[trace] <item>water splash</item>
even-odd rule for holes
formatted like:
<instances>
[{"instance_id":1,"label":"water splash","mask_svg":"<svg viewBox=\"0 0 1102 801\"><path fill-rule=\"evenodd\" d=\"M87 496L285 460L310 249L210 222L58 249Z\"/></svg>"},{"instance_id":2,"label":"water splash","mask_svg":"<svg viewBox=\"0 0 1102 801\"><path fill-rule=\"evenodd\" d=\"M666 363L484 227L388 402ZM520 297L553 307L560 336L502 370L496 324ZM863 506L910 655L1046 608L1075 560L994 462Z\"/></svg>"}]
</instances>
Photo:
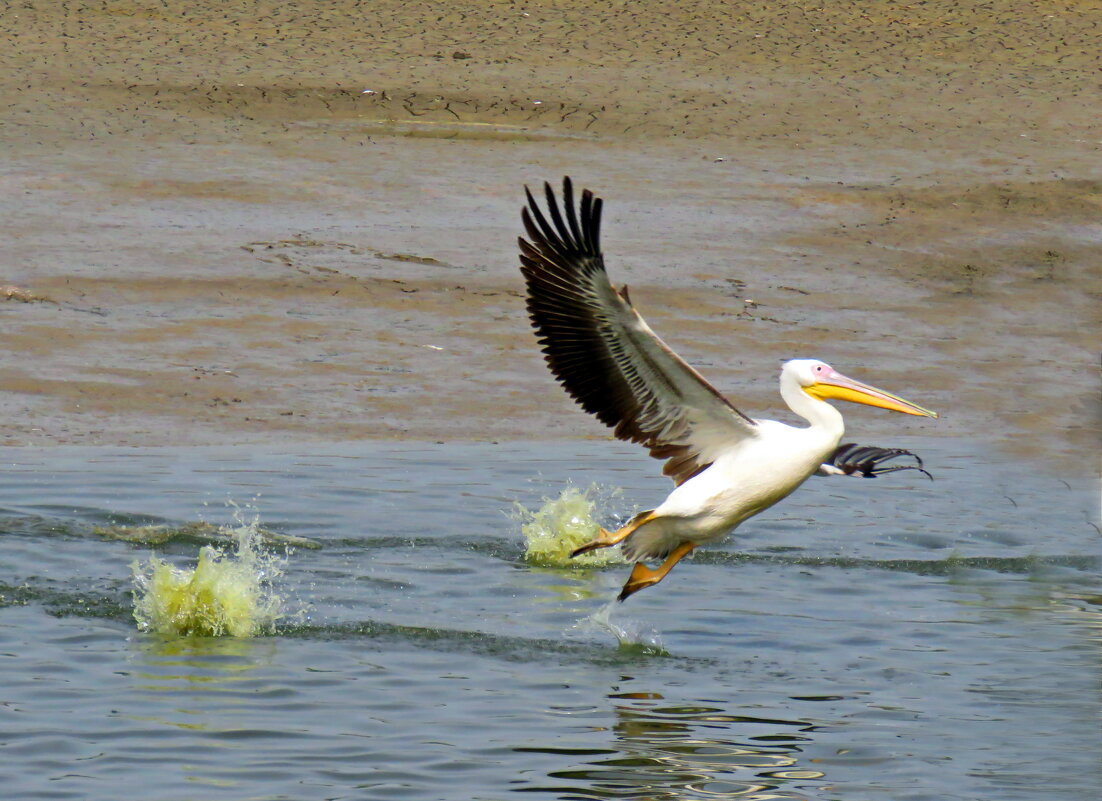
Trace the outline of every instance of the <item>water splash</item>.
<instances>
[{"instance_id":1,"label":"water splash","mask_svg":"<svg viewBox=\"0 0 1102 801\"><path fill-rule=\"evenodd\" d=\"M135 560L131 566L136 589L134 615L140 630L169 635L215 637L249 637L270 632L286 614L284 600L275 592L274 583L281 573L287 559L262 549L258 519L245 523L239 509L233 514L239 526L225 530L237 543L236 551L210 546L202 546L195 569L178 568L153 555L145 564Z\"/></svg>"},{"instance_id":2,"label":"water splash","mask_svg":"<svg viewBox=\"0 0 1102 801\"><path fill-rule=\"evenodd\" d=\"M572 628L579 631L588 632L594 631L611 633L617 640L622 649L635 649L642 653L650 655L669 655L663 644L657 631L637 621L614 622L611 618L612 611L618 607L619 601L612 600L592 614L579 620Z\"/></svg>"},{"instance_id":3,"label":"water splash","mask_svg":"<svg viewBox=\"0 0 1102 801\"><path fill-rule=\"evenodd\" d=\"M548 567L598 567L624 563L618 547L599 549L572 559L570 555L572 551L596 537L600 527L595 517L598 507L606 504L620 492L603 488L595 484L584 490L569 484L557 498L544 498L541 506L533 511L519 504L515 506L514 516L521 522L521 529L526 541L525 560L532 564Z\"/></svg>"}]
</instances>

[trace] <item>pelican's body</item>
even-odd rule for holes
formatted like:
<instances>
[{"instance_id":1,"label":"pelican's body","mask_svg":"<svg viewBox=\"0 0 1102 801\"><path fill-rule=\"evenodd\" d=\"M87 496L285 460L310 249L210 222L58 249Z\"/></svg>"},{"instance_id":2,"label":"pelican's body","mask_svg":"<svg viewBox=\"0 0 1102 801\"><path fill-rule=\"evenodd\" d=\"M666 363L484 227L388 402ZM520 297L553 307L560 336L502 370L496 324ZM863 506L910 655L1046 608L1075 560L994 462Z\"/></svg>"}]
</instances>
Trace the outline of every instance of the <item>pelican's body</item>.
<instances>
[{"instance_id":1,"label":"pelican's body","mask_svg":"<svg viewBox=\"0 0 1102 801\"><path fill-rule=\"evenodd\" d=\"M662 579L677 562L697 546L721 538L744 521L785 498L812 475L856 474L869 476L900 469L921 469L921 464L884 467L883 463L908 451L840 444L845 429L842 416L827 399L849 400L909 414L936 417L934 413L891 394L845 377L823 362L807 359L786 361L781 372L780 393L790 409L808 422L806 427L749 418L737 409L654 334L632 305L625 289L616 290L608 280L599 246L601 201L584 191L579 208L574 208L572 184L564 179L564 217L549 185L546 189L549 223L530 194L523 217L531 242L520 239L522 270L528 284L528 307L551 370L584 408L615 429L617 437L646 445L653 456L667 459L664 471L678 485L659 507L637 515L616 532L605 531L574 554L621 543L624 556L636 564L619 600ZM660 567L652 570L642 562L648 559L664 559Z\"/></svg>"},{"instance_id":2,"label":"pelican's body","mask_svg":"<svg viewBox=\"0 0 1102 801\"><path fill-rule=\"evenodd\" d=\"M632 533L623 544L624 555L630 560L654 552L671 551L683 541L691 541L698 545L720 539L744 521L784 499L818 471L837 448L844 433L843 417L829 404L809 398L806 404L797 394L796 369L802 362L788 362L781 376L782 394L793 398L796 413L807 412L810 426L799 427L771 420L755 420L756 435L739 441L720 453L711 465L674 489L663 503L653 511L654 519Z\"/></svg>"},{"instance_id":3,"label":"pelican's body","mask_svg":"<svg viewBox=\"0 0 1102 801\"><path fill-rule=\"evenodd\" d=\"M813 474L837 446L840 436L812 428L802 429L769 420L757 421L762 430L760 437L734 447L720 455L708 468L673 490L664 502L654 510L656 515L680 518L699 531L698 543L720 537L742 522L785 498Z\"/></svg>"}]
</instances>

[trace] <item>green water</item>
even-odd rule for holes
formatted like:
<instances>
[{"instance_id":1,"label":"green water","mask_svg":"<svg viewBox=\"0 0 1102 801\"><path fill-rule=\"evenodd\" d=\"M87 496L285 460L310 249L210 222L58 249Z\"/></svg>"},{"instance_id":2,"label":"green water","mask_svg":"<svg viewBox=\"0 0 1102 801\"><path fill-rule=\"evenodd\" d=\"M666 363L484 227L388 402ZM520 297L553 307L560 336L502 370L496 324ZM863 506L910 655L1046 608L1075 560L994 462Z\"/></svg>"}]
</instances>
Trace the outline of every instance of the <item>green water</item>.
<instances>
[{"instance_id":1,"label":"green water","mask_svg":"<svg viewBox=\"0 0 1102 801\"><path fill-rule=\"evenodd\" d=\"M277 624L286 617L285 601L279 594L276 585L283 571L284 559L262 547L257 519L249 523L238 520L239 525L220 529L236 543L233 549L205 545L201 547L194 567L178 567L155 555L143 562L137 560L131 564L135 585L133 595L135 620L140 630L168 636L193 637L248 637L277 633Z\"/></svg>"}]
</instances>

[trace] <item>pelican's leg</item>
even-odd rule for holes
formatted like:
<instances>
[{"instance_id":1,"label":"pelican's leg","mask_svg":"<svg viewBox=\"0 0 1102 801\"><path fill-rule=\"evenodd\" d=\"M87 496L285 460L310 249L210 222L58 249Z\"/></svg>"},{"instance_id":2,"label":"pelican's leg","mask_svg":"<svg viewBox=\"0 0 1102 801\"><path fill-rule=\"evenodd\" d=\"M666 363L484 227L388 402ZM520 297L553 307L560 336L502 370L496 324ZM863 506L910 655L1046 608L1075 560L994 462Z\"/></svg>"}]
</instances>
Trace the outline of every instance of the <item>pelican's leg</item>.
<instances>
[{"instance_id":1,"label":"pelican's leg","mask_svg":"<svg viewBox=\"0 0 1102 801\"><path fill-rule=\"evenodd\" d=\"M654 517L653 509L636 515L624 526L613 532L600 528L598 537L574 550L571 554L572 558L596 549L610 547L619 543L631 535L634 531Z\"/></svg>"},{"instance_id":2,"label":"pelican's leg","mask_svg":"<svg viewBox=\"0 0 1102 801\"><path fill-rule=\"evenodd\" d=\"M656 569L649 568L642 562L636 563L628 580L623 587L618 597L621 602L636 592L661 581L679 561L695 548L695 543L689 542L684 542L673 550L661 566Z\"/></svg>"}]
</instances>

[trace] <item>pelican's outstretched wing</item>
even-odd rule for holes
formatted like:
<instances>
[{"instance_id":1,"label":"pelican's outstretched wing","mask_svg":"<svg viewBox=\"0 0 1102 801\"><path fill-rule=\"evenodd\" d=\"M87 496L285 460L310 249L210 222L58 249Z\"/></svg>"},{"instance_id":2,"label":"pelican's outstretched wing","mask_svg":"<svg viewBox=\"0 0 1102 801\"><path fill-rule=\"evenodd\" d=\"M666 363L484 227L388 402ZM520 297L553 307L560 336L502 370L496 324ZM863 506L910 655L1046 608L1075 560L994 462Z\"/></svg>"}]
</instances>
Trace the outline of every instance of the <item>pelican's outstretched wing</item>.
<instances>
[{"instance_id":1,"label":"pelican's outstretched wing","mask_svg":"<svg viewBox=\"0 0 1102 801\"><path fill-rule=\"evenodd\" d=\"M654 457L668 459L663 471L679 485L711 464L726 449L757 433L757 424L730 404L716 389L658 338L631 304L626 288L616 290L608 280L599 244L602 201L586 189L576 210L571 179L563 178L563 212L549 184L544 184L549 222L526 187L528 205L521 214L530 241L519 238L521 269L528 287L527 307L552 373L583 408L614 429L618 438L644 444Z\"/></svg>"},{"instance_id":2,"label":"pelican's outstretched wing","mask_svg":"<svg viewBox=\"0 0 1102 801\"><path fill-rule=\"evenodd\" d=\"M917 470L932 479L931 474L924 469L922 459L908 450L895 448L885 448L874 446L862 446L855 443L848 443L838 447L827 462L820 466L818 475L839 475L871 477L902 470ZM898 457L909 457L914 460L914 464L885 464Z\"/></svg>"}]
</instances>

